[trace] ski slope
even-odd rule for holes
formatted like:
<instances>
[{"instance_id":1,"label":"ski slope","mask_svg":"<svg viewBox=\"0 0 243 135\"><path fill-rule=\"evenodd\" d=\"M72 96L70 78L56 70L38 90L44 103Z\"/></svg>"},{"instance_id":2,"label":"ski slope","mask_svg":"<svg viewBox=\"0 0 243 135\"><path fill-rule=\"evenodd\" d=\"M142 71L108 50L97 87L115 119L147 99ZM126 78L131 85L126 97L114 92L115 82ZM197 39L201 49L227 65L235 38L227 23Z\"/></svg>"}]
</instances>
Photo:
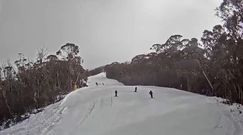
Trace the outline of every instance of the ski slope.
<instances>
[{"instance_id":1,"label":"ski slope","mask_svg":"<svg viewBox=\"0 0 243 135\"><path fill-rule=\"evenodd\" d=\"M138 86L138 93L133 92L135 86L125 86L115 80L107 79L104 72L100 74L95 76L89 77L88 82L89 87L79 89L69 94L61 101L45 108L43 112L33 115L28 119L8 129L0 131L0 135L243 135L243 116L237 111L235 106L229 106L219 103L220 98L208 97L191 93L169 88L150 86ZM155 98L151 99L148 93L150 89L153 91ZM118 90L118 97L114 97L114 91ZM100 84L96 87L96 82Z\"/></svg>"}]
</instances>

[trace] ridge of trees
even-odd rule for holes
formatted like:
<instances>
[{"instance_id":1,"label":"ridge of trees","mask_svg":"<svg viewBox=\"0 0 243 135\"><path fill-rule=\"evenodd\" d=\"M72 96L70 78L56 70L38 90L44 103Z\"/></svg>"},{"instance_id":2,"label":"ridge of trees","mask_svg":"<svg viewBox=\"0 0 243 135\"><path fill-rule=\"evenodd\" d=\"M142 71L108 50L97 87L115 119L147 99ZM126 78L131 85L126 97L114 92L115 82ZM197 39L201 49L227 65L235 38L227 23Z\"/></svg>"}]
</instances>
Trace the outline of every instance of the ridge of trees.
<instances>
[{"instance_id":1,"label":"ridge of trees","mask_svg":"<svg viewBox=\"0 0 243 135\"><path fill-rule=\"evenodd\" d=\"M108 78L116 79L128 85L154 85L168 87L172 87L188 91L207 95L223 97L231 101L243 104L243 4L242 0L224 0L217 9L217 15L223 20L223 25L215 25L212 30L204 30L200 43L197 38L188 39L184 39L182 35L172 35L164 44L155 44L150 48L156 52L146 54L138 55L134 57L130 63L114 63L106 66L105 69Z\"/></svg>"},{"instance_id":2,"label":"ridge of trees","mask_svg":"<svg viewBox=\"0 0 243 135\"><path fill-rule=\"evenodd\" d=\"M75 44L67 43L60 48L57 52L57 55L47 55L44 49L40 50L37 55L37 60L33 62L28 61L23 55L22 53L19 53L19 59L13 63L16 65L17 69L14 68L15 66L8 63L7 65L0 68L0 124L5 123L5 129L9 126L10 122L9 118L14 122L20 121L29 116L23 116L23 114L30 113L34 110L40 111L43 107L53 103L59 101L61 96L66 94L77 88L86 86L87 76L86 70L81 66L82 60L80 56L78 55L79 51L79 47Z\"/></svg>"}]
</instances>

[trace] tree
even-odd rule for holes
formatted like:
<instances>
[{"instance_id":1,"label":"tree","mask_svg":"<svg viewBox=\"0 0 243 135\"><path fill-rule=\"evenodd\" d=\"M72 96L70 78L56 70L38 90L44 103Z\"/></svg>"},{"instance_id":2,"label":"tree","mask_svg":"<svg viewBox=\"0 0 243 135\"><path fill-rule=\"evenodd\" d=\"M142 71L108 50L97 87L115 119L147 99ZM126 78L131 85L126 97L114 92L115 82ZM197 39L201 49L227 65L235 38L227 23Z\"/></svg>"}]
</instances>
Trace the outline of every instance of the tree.
<instances>
[{"instance_id":1,"label":"tree","mask_svg":"<svg viewBox=\"0 0 243 135\"><path fill-rule=\"evenodd\" d=\"M173 54L171 53L175 52L181 48L183 44L182 43L182 39L181 41L182 36L180 35L174 35L170 36L168 40L163 44L155 44L150 48L156 51L158 53L166 53Z\"/></svg>"},{"instance_id":2,"label":"tree","mask_svg":"<svg viewBox=\"0 0 243 135\"><path fill-rule=\"evenodd\" d=\"M2 68L0 66L0 83L2 80Z\"/></svg>"},{"instance_id":3,"label":"tree","mask_svg":"<svg viewBox=\"0 0 243 135\"><path fill-rule=\"evenodd\" d=\"M58 55L63 57L63 58L68 60L69 61L76 57L77 57L77 56L79 52L79 47L76 45L72 43L68 43L62 46L61 47L56 53Z\"/></svg>"},{"instance_id":4,"label":"tree","mask_svg":"<svg viewBox=\"0 0 243 135\"><path fill-rule=\"evenodd\" d=\"M243 12L243 5L242 0L223 0L223 1L219 7L217 9L217 14L224 22L224 26L228 31L229 36L234 40L238 40L240 38L242 39L243 34L242 36Z\"/></svg>"},{"instance_id":5,"label":"tree","mask_svg":"<svg viewBox=\"0 0 243 135\"><path fill-rule=\"evenodd\" d=\"M72 43L68 43L64 45L56 52L57 55L62 57L65 60L67 60L68 70L68 80L67 82L69 87L68 88L70 91L78 85L77 83L80 82L81 74L84 72L82 67L80 70L81 65L81 61L83 61L79 55L78 56L79 51L79 47L76 45ZM78 68L80 72L75 72Z\"/></svg>"},{"instance_id":6,"label":"tree","mask_svg":"<svg viewBox=\"0 0 243 135\"><path fill-rule=\"evenodd\" d=\"M210 71L211 77L214 83L213 84L215 88L215 93L229 99L234 102L238 102L243 103L243 81L242 77L243 73L243 59L242 55L243 49L243 37L242 33L243 15L243 4L241 0L224 0L217 10L217 15L223 20L224 24L223 26L219 25L215 26L212 31L205 30L203 34L202 40L203 44L206 49L207 53L207 57L209 60L208 66L209 64L208 70Z\"/></svg>"},{"instance_id":7,"label":"tree","mask_svg":"<svg viewBox=\"0 0 243 135\"><path fill-rule=\"evenodd\" d=\"M47 49L46 49L43 48L39 50L37 54L37 64L42 64L44 59L47 54Z\"/></svg>"},{"instance_id":8,"label":"tree","mask_svg":"<svg viewBox=\"0 0 243 135\"><path fill-rule=\"evenodd\" d=\"M19 72L24 72L24 71L26 68L27 64L27 60L22 53L18 53L19 57L19 59L14 62L17 67Z\"/></svg>"},{"instance_id":9,"label":"tree","mask_svg":"<svg viewBox=\"0 0 243 135\"><path fill-rule=\"evenodd\" d=\"M46 59L50 61L57 61L58 59L59 58L55 55L49 55L49 57L48 55Z\"/></svg>"}]
</instances>

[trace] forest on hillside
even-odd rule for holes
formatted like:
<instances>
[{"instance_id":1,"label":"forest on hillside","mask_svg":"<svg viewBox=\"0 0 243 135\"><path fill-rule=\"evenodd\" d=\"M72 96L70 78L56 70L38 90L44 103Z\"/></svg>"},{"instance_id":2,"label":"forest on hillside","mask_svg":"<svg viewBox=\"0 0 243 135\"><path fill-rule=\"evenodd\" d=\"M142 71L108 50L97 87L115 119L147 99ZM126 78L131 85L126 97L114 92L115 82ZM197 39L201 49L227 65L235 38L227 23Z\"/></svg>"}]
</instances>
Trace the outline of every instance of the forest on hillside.
<instances>
[{"instance_id":1,"label":"forest on hillside","mask_svg":"<svg viewBox=\"0 0 243 135\"><path fill-rule=\"evenodd\" d=\"M108 78L116 79L128 85L153 85L167 87L172 87L192 92L213 96L217 96L225 98L232 102L235 102L243 104L243 7L242 0L224 0L217 9L217 16L222 19L223 25L215 25L212 30L205 30L201 38L201 43L197 38L184 39L182 35L171 35L166 42L161 44L155 44L150 48L155 51L153 53L138 55L133 58L130 63L118 63L116 62L106 66L105 69Z\"/></svg>"},{"instance_id":2,"label":"forest on hillside","mask_svg":"<svg viewBox=\"0 0 243 135\"><path fill-rule=\"evenodd\" d=\"M55 55L47 55L44 49L40 50L37 55L38 56L35 62L31 62L26 59L20 52L19 59L15 61L13 66L10 62L6 65L0 68L0 126L3 125L5 129L12 124L22 120L28 118L30 113L36 113L40 111L43 107L56 102L62 99L62 95L64 95L78 88L86 86L87 77L86 70L81 66L82 60L79 55L79 47L76 45L71 43L67 43L60 48Z\"/></svg>"}]
</instances>

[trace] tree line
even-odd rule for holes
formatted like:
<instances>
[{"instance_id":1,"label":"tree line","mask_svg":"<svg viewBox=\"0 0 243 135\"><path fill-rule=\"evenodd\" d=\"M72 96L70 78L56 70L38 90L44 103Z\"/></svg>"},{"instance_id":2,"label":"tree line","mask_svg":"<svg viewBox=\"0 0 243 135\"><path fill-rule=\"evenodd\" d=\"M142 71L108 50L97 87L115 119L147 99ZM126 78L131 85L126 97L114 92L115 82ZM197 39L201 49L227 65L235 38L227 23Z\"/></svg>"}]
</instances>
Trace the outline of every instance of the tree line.
<instances>
[{"instance_id":1,"label":"tree line","mask_svg":"<svg viewBox=\"0 0 243 135\"><path fill-rule=\"evenodd\" d=\"M116 79L128 85L153 85L178 88L179 89L202 94L222 97L228 99L229 101L243 104L243 27L243 4L241 0L224 0L217 9L217 16L221 18L223 22L223 25L215 25L212 30L206 30L204 31L200 42L197 38L186 39L181 35L171 35L166 42L161 44L154 44L151 48L154 52L147 54L138 55L133 58L130 63L118 63L116 62L106 66L105 69L108 78Z\"/></svg>"},{"instance_id":2,"label":"tree line","mask_svg":"<svg viewBox=\"0 0 243 135\"><path fill-rule=\"evenodd\" d=\"M35 110L39 111L43 107L53 103L61 99L61 96L66 94L77 88L86 86L87 76L86 70L81 66L82 60L79 55L79 47L76 45L71 43L67 43L60 48L55 55L47 55L44 49L38 52L37 59L34 63L27 60L23 55L24 54L19 53L19 58L15 61L13 65L9 63L1 68L0 69L0 124L4 124L5 128L8 127L11 122L15 123L29 117L22 114L31 113Z\"/></svg>"}]
</instances>

